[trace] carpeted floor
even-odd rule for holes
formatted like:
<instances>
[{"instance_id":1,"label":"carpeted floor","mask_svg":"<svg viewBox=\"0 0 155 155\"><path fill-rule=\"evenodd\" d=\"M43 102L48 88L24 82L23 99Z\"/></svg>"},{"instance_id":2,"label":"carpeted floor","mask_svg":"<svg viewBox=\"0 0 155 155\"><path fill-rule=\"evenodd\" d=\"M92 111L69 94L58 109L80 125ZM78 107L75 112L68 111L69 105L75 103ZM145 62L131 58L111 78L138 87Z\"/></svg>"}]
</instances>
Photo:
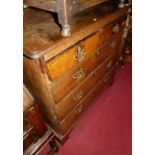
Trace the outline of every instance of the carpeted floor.
<instances>
[{"instance_id":1,"label":"carpeted floor","mask_svg":"<svg viewBox=\"0 0 155 155\"><path fill-rule=\"evenodd\" d=\"M117 68L117 70L114 84L108 89L100 94L94 102L82 116L70 134L69 138L63 146L59 144L59 152L54 155L131 155L132 153L132 68L131 64L127 64L122 68ZM45 155L49 147L47 147L42 151L41 155Z\"/></svg>"}]
</instances>

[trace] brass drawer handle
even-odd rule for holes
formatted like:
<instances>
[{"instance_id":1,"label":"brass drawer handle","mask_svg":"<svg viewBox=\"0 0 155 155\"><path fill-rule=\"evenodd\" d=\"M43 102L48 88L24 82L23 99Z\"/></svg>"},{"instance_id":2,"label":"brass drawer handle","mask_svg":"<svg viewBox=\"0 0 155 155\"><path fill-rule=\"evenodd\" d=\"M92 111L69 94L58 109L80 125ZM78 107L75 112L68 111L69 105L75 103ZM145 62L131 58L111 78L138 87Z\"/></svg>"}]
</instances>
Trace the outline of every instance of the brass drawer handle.
<instances>
[{"instance_id":1,"label":"brass drawer handle","mask_svg":"<svg viewBox=\"0 0 155 155\"><path fill-rule=\"evenodd\" d=\"M113 32L117 33L117 31L118 33L120 29L119 24L116 24L113 28Z\"/></svg>"},{"instance_id":2,"label":"brass drawer handle","mask_svg":"<svg viewBox=\"0 0 155 155\"><path fill-rule=\"evenodd\" d=\"M116 44L115 41L113 41L109 43L109 47L111 48L115 48Z\"/></svg>"},{"instance_id":3,"label":"brass drawer handle","mask_svg":"<svg viewBox=\"0 0 155 155\"><path fill-rule=\"evenodd\" d=\"M79 45L77 49L77 53L74 57L74 60L79 61L79 62L83 60L84 58L85 53L84 49L80 46Z\"/></svg>"},{"instance_id":4,"label":"brass drawer handle","mask_svg":"<svg viewBox=\"0 0 155 155\"><path fill-rule=\"evenodd\" d=\"M107 68L111 68L113 63L112 60L110 60L107 65Z\"/></svg>"},{"instance_id":5,"label":"brass drawer handle","mask_svg":"<svg viewBox=\"0 0 155 155\"><path fill-rule=\"evenodd\" d=\"M72 77L75 79L80 79L81 78L83 73L83 69L81 68L80 70L75 73Z\"/></svg>"},{"instance_id":6,"label":"brass drawer handle","mask_svg":"<svg viewBox=\"0 0 155 155\"><path fill-rule=\"evenodd\" d=\"M83 91L82 90L80 91L75 95L74 100L79 101L83 96Z\"/></svg>"},{"instance_id":7,"label":"brass drawer handle","mask_svg":"<svg viewBox=\"0 0 155 155\"><path fill-rule=\"evenodd\" d=\"M81 112L82 112L83 108L83 105L79 105L81 106L77 108L74 113L77 114Z\"/></svg>"}]
</instances>

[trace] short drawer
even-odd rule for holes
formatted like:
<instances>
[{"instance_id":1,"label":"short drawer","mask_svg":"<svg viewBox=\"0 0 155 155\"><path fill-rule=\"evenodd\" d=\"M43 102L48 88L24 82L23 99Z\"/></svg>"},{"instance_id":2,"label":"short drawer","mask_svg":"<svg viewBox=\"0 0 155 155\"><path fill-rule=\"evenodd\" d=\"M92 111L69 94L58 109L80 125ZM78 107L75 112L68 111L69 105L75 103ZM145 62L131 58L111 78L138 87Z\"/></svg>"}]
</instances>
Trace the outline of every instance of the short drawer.
<instances>
[{"instance_id":1,"label":"short drawer","mask_svg":"<svg viewBox=\"0 0 155 155\"><path fill-rule=\"evenodd\" d=\"M62 76L69 70L80 62L85 60L88 57L95 51L98 46L99 40L99 35L100 34L96 33L82 41L73 47L65 51L61 54L52 59L47 62L47 69L49 77L49 79L53 81L58 79L58 78Z\"/></svg>"},{"instance_id":2,"label":"short drawer","mask_svg":"<svg viewBox=\"0 0 155 155\"><path fill-rule=\"evenodd\" d=\"M114 54L115 50L108 45L111 43L107 43L96 50L96 53L95 53L90 57L83 62L81 63L72 70L73 71L68 72L65 77L59 80L59 81L52 85L51 91L53 95L53 97L56 103L58 102L66 95L83 81L95 68L106 60L110 55Z\"/></svg>"},{"instance_id":3,"label":"short drawer","mask_svg":"<svg viewBox=\"0 0 155 155\"><path fill-rule=\"evenodd\" d=\"M124 16L111 23L107 25L107 26L100 30L100 42L99 44L101 45L106 42L115 39L116 36L122 32L125 26L126 20L126 16Z\"/></svg>"},{"instance_id":4,"label":"short drawer","mask_svg":"<svg viewBox=\"0 0 155 155\"><path fill-rule=\"evenodd\" d=\"M59 120L61 120L82 100L95 85L104 75L112 66L115 66L117 60L117 56L116 54L102 64L91 74L90 75L86 80L82 82L80 86L74 90L64 98L57 104L56 105L56 113Z\"/></svg>"},{"instance_id":5,"label":"short drawer","mask_svg":"<svg viewBox=\"0 0 155 155\"><path fill-rule=\"evenodd\" d=\"M113 80L115 67L114 67L99 81L87 95L80 103L76 108L74 108L70 114L62 121L61 120L60 127L60 128L63 134L64 134L70 130L73 126L76 121L80 115L86 108L90 103L92 103L95 98L96 94L102 89L102 90L106 88L107 86L111 84Z\"/></svg>"}]
</instances>

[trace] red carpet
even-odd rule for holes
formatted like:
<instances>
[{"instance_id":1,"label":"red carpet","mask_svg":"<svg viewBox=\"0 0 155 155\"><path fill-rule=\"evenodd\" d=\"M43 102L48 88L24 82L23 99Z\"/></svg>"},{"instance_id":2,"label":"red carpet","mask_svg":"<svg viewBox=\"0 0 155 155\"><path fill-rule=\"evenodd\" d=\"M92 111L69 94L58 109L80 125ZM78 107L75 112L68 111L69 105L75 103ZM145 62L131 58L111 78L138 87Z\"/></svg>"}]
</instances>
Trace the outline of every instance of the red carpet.
<instances>
[{"instance_id":1,"label":"red carpet","mask_svg":"<svg viewBox=\"0 0 155 155\"><path fill-rule=\"evenodd\" d=\"M131 64L126 64L123 69L119 68L117 70L114 84L108 89L103 93L102 91L95 101L80 119L75 127L72 131L68 139L63 146L59 145L59 152L54 155L131 155L132 153L132 68ZM46 147L40 155L45 155L49 147Z\"/></svg>"}]
</instances>

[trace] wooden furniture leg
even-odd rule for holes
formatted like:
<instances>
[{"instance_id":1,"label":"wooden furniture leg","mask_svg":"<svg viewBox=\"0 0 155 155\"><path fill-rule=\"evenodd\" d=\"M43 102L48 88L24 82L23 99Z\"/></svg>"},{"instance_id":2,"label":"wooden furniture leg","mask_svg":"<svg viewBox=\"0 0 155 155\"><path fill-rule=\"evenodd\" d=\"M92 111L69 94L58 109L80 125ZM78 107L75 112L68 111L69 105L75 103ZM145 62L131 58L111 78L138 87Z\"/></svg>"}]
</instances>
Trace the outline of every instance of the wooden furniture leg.
<instances>
[{"instance_id":1,"label":"wooden furniture leg","mask_svg":"<svg viewBox=\"0 0 155 155\"><path fill-rule=\"evenodd\" d=\"M53 151L53 152L57 152L59 148L58 147L56 143L55 139L52 139L49 143Z\"/></svg>"},{"instance_id":2,"label":"wooden furniture leg","mask_svg":"<svg viewBox=\"0 0 155 155\"><path fill-rule=\"evenodd\" d=\"M58 152L59 149L56 143L55 139L52 139L49 143L49 144L51 148L51 149L48 153L47 155L53 155L54 152Z\"/></svg>"},{"instance_id":3,"label":"wooden furniture leg","mask_svg":"<svg viewBox=\"0 0 155 155\"><path fill-rule=\"evenodd\" d=\"M61 32L62 36L66 37L71 35L71 20L72 4L72 0L57 0L57 8L59 23L60 23L62 27L62 31Z\"/></svg>"}]
</instances>

